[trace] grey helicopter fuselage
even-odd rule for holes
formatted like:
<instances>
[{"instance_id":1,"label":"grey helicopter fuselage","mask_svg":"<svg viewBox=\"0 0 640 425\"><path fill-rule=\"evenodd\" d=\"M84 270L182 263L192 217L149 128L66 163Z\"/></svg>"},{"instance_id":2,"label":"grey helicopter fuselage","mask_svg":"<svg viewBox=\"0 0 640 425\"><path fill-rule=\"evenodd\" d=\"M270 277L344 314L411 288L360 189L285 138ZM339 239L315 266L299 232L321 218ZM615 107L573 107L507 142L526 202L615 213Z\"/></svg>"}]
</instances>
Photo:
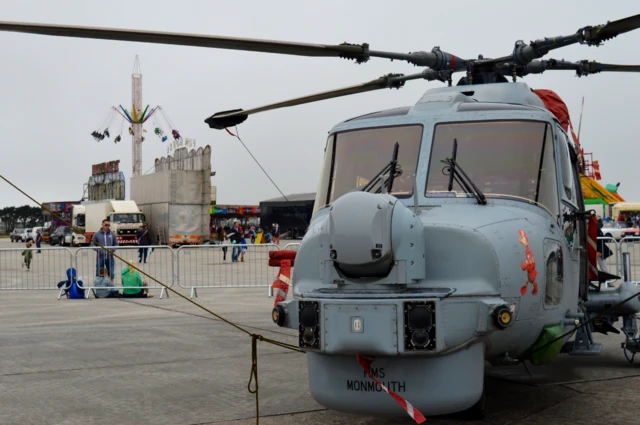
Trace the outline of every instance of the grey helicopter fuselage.
<instances>
[{"instance_id":1,"label":"grey helicopter fuselage","mask_svg":"<svg viewBox=\"0 0 640 425\"><path fill-rule=\"evenodd\" d=\"M426 415L453 413L472 407L483 395L485 360L500 365L527 354L547 328L560 333L576 327L572 315L577 314L583 248L579 226L564 222L563 215L582 209L579 177L569 151L573 148L560 124L525 83L440 88L429 90L414 106L362 116L337 124L330 132L312 220L298 250L292 276L293 299L280 303L286 327L300 330L300 345L307 353L311 394L322 405L342 412L400 415L397 403L370 379L356 360L357 354L373 357L370 373ZM484 206L458 185L447 191L444 159L451 156L454 137L458 142L457 161L487 198ZM396 141L402 174L395 179L391 193L371 193L358 190L389 161ZM544 351L547 358L557 355L563 340Z\"/></svg>"}]
</instances>

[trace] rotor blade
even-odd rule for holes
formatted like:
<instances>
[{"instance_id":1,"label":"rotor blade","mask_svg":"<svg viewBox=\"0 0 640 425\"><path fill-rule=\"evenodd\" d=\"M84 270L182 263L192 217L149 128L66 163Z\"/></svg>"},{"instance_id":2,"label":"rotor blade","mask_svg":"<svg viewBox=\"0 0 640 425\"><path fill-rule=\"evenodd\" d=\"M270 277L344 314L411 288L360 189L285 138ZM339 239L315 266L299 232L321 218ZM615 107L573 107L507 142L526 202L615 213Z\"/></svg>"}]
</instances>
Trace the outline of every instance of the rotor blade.
<instances>
[{"instance_id":1,"label":"rotor blade","mask_svg":"<svg viewBox=\"0 0 640 425\"><path fill-rule=\"evenodd\" d=\"M401 53L378 51L370 51L368 43L358 44L343 43L339 45L329 45L254 39L204 35L107 28L0 21L0 31L5 31L67 37L126 41L165 44L226 49L270 53L319 57L339 57L347 59L352 59L359 63L367 62L371 56L390 59L405 60L415 65L429 67L436 70L459 69L464 69L466 61L453 55L435 48L430 52Z\"/></svg>"},{"instance_id":2,"label":"rotor blade","mask_svg":"<svg viewBox=\"0 0 640 425\"><path fill-rule=\"evenodd\" d=\"M592 61L584 60L573 62L562 60L548 59L550 60L536 60L523 67L518 67L517 72L520 77L529 74L537 74L542 73L547 70L575 70L578 76L585 76L602 72L640 72L640 65L627 65L609 64ZM511 73L511 68L507 67L503 67L499 69L505 73Z\"/></svg>"},{"instance_id":3,"label":"rotor blade","mask_svg":"<svg viewBox=\"0 0 640 425\"><path fill-rule=\"evenodd\" d=\"M636 15L611 22L607 22L607 24L594 27L587 27L582 29L584 41L589 44L599 44L602 42L615 37L618 35L640 28L640 14Z\"/></svg>"},{"instance_id":4,"label":"rotor blade","mask_svg":"<svg viewBox=\"0 0 640 425\"><path fill-rule=\"evenodd\" d=\"M405 82L409 80L425 78L426 72L405 76L401 74L389 74L365 83L305 96L263 106L247 110L238 109L219 112L209 117L205 121L211 128L218 129L224 129L244 122L248 116L256 113L309 103L360 93L387 88L399 88L403 86Z\"/></svg>"},{"instance_id":5,"label":"rotor blade","mask_svg":"<svg viewBox=\"0 0 640 425\"><path fill-rule=\"evenodd\" d=\"M552 50L578 43L599 46L605 41L627 32L640 28L640 14L601 25L584 27L577 30L575 34L566 36L548 37L534 41L527 45L521 40L517 41L513 52L511 55L493 59L479 60L475 62L474 69L485 71L490 69L497 65L508 65L524 66L546 55Z\"/></svg>"},{"instance_id":6,"label":"rotor blade","mask_svg":"<svg viewBox=\"0 0 640 425\"><path fill-rule=\"evenodd\" d=\"M363 46L353 45L330 45L299 43L241 38L175 33L78 26L9 22L0 21L0 31L6 31L56 36L99 39L166 44L252 51L306 56L335 57L344 56L352 58L359 58L363 52Z\"/></svg>"}]
</instances>

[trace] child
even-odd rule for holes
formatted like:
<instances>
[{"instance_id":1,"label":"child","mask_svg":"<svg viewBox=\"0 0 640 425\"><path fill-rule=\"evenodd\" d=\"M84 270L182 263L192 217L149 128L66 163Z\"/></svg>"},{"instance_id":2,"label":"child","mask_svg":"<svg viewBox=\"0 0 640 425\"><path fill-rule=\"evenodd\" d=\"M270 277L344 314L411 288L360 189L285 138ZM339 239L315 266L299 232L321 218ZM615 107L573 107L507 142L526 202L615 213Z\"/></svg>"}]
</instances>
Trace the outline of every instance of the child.
<instances>
[{"instance_id":1,"label":"child","mask_svg":"<svg viewBox=\"0 0 640 425\"><path fill-rule=\"evenodd\" d=\"M33 253L30 249L32 245L31 242L27 242L26 245L27 250L22 251L22 256L24 256L23 268L26 265L28 271L30 270L30 266L33 254Z\"/></svg>"},{"instance_id":2,"label":"child","mask_svg":"<svg viewBox=\"0 0 640 425\"><path fill-rule=\"evenodd\" d=\"M119 297L119 291L115 287L114 283L108 276L108 272L107 268L103 267L100 270L100 277L96 278L94 294L96 298L100 298Z\"/></svg>"}]
</instances>

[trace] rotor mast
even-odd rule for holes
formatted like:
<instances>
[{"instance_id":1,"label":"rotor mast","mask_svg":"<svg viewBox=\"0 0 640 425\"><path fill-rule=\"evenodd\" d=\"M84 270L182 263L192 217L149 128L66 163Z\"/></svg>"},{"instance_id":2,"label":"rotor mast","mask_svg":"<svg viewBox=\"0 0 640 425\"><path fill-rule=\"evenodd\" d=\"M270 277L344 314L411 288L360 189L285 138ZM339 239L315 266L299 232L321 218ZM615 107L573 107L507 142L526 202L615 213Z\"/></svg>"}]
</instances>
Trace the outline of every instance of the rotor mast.
<instances>
[{"instance_id":1,"label":"rotor mast","mask_svg":"<svg viewBox=\"0 0 640 425\"><path fill-rule=\"evenodd\" d=\"M132 112L133 116L132 131L132 176L140 176L142 172L142 150L143 124L141 120L139 119L142 113L142 75L138 56L136 54L132 76Z\"/></svg>"}]
</instances>

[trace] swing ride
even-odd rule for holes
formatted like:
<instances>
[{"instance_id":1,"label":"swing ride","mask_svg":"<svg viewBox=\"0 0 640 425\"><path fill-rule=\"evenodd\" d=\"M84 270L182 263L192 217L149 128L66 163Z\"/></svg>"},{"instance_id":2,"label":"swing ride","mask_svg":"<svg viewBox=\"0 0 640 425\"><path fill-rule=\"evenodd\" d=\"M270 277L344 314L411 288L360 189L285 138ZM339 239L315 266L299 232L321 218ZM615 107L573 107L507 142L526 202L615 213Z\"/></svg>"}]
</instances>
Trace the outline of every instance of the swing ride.
<instances>
[{"instance_id":1,"label":"swing ride","mask_svg":"<svg viewBox=\"0 0 640 425\"><path fill-rule=\"evenodd\" d=\"M163 143L167 142L167 155L178 148L185 146L193 148L196 144L195 139L183 138L171 121L162 107L158 106L150 109L150 104L142 110L142 76L138 56L136 56L132 78L132 107L130 112L121 105L110 107L90 135L98 142L111 137L110 128L119 128L112 141L116 144L122 141L122 133L124 129L125 122L128 123L128 131L132 138L132 154L133 176L141 175L142 159L141 143L146 140L144 134L148 131L142 127L152 118L154 133ZM170 131L165 131L166 127Z\"/></svg>"}]
</instances>

